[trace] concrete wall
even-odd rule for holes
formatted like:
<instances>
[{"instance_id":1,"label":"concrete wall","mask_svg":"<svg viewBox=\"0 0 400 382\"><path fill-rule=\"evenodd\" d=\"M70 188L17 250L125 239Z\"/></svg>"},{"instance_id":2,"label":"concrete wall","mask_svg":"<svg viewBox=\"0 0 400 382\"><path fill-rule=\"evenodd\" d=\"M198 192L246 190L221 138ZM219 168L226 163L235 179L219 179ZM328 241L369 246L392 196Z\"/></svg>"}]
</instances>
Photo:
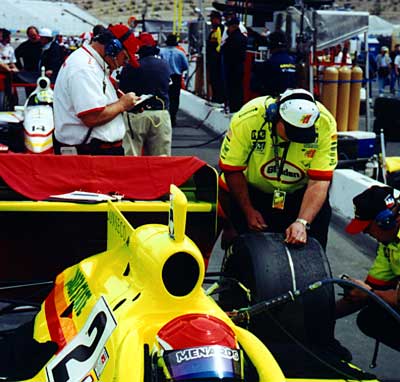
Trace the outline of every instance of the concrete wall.
<instances>
[{"instance_id":1,"label":"concrete wall","mask_svg":"<svg viewBox=\"0 0 400 382\"><path fill-rule=\"evenodd\" d=\"M204 121L205 126L218 134L222 134L227 130L229 126L230 116L226 114L219 108L215 108L207 105L207 102L203 99L187 91L182 90L180 100L180 108L186 113L200 121Z\"/></svg>"},{"instance_id":2,"label":"concrete wall","mask_svg":"<svg viewBox=\"0 0 400 382\"><path fill-rule=\"evenodd\" d=\"M345 169L338 169L340 170L335 170L332 185L330 191L330 201L333 209L344 217L351 218L354 216L354 210L352 201L353 197L365 190L373 185L378 185L383 186L385 185L353 170ZM395 196L398 197L400 193L400 190L395 190Z\"/></svg>"}]
</instances>

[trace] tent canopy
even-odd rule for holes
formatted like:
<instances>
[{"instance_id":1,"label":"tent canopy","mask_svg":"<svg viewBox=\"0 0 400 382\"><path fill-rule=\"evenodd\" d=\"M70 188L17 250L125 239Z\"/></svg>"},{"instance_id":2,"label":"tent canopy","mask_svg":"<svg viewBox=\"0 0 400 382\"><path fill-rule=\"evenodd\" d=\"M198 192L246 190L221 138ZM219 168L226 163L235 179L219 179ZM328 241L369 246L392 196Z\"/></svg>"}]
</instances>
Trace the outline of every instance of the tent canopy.
<instances>
[{"instance_id":1,"label":"tent canopy","mask_svg":"<svg viewBox=\"0 0 400 382\"><path fill-rule=\"evenodd\" d=\"M314 20L313 24L316 31L316 46L318 51L338 44L353 37L355 37L362 33L368 32L369 24L369 13L367 12L339 11L319 10L314 12Z\"/></svg>"},{"instance_id":2,"label":"tent canopy","mask_svg":"<svg viewBox=\"0 0 400 382\"><path fill-rule=\"evenodd\" d=\"M378 16L374 15L370 15L369 20L369 35L375 35L373 36L381 35L385 35L387 36L392 35L393 29L394 31L395 26L391 23Z\"/></svg>"},{"instance_id":3,"label":"tent canopy","mask_svg":"<svg viewBox=\"0 0 400 382\"><path fill-rule=\"evenodd\" d=\"M26 30L28 26L33 25L39 28L46 27L51 29L54 34L73 35L79 35L84 32L88 32L92 30L93 26L97 24L104 24L100 20L94 17L74 4L58 1L60 2L35 0L1 0L0 23L1 27L8 29L14 32Z\"/></svg>"}]
</instances>

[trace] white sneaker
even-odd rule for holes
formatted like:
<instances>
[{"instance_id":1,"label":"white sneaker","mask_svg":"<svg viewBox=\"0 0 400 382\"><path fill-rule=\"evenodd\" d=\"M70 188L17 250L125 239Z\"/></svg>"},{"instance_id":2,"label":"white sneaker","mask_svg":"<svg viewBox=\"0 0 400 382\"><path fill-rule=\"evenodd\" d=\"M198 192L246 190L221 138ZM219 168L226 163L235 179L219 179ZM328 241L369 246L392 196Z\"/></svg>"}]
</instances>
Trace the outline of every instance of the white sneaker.
<instances>
[{"instance_id":1,"label":"white sneaker","mask_svg":"<svg viewBox=\"0 0 400 382\"><path fill-rule=\"evenodd\" d=\"M216 108L223 108L224 106L224 104L210 101L209 101L205 103L207 104L205 105L210 106Z\"/></svg>"}]
</instances>

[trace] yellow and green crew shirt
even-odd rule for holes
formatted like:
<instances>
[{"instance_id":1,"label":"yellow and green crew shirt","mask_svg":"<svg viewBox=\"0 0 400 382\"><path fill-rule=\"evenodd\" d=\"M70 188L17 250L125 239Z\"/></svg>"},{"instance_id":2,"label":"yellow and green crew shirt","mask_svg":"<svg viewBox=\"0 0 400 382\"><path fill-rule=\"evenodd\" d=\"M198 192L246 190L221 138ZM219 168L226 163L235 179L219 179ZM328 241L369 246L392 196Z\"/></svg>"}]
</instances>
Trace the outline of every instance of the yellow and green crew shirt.
<instances>
[{"instance_id":1,"label":"yellow and green crew shirt","mask_svg":"<svg viewBox=\"0 0 400 382\"><path fill-rule=\"evenodd\" d=\"M368 273L367 280L368 283L378 286L394 286L400 277L400 243L396 242L397 243L390 243L386 245L380 243L377 250L377 255L375 259L373 264Z\"/></svg>"},{"instance_id":2,"label":"yellow and green crew shirt","mask_svg":"<svg viewBox=\"0 0 400 382\"><path fill-rule=\"evenodd\" d=\"M266 193L272 193L276 188L291 193L302 188L307 184L309 179L318 180L332 180L333 172L337 164L337 137L336 122L333 116L321 103L316 102L320 112L320 116L315 125L317 136L316 142L307 144L290 142L289 148L282 172L280 183L277 178L278 170L271 136L272 122L267 122L262 130L261 128L269 106L277 101L273 97L266 96L253 99L242 107L232 118L229 129L225 137L220 151L219 166L223 173L220 178L220 187L229 190L225 181L224 173L243 171L248 183ZM285 148L278 147L279 163ZM279 136L278 143L285 142ZM251 152L253 145L255 145L253 152Z\"/></svg>"}]
</instances>

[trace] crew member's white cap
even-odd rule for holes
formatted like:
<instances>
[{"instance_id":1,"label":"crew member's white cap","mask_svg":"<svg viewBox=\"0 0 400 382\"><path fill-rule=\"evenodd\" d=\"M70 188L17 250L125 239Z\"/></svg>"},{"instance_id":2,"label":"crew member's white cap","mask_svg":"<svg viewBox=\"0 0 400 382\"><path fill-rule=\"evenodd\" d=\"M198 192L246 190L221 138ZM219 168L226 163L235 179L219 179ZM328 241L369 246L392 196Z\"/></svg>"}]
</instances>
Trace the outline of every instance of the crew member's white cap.
<instances>
[{"instance_id":1,"label":"crew member's white cap","mask_svg":"<svg viewBox=\"0 0 400 382\"><path fill-rule=\"evenodd\" d=\"M288 139L295 142L304 143L311 143L315 141L316 137L316 133L314 125L319 117L320 113L313 96L311 93L303 89L297 88L299 89L289 89L280 95L279 102L279 114L285 124L285 129Z\"/></svg>"},{"instance_id":2,"label":"crew member's white cap","mask_svg":"<svg viewBox=\"0 0 400 382\"><path fill-rule=\"evenodd\" d=\"M41 37L49 37L49 38L53 37L52 34L52 33L51 29L47 28L41 28L39 31L40 38Z\"/></svg>"}]
</instances>

